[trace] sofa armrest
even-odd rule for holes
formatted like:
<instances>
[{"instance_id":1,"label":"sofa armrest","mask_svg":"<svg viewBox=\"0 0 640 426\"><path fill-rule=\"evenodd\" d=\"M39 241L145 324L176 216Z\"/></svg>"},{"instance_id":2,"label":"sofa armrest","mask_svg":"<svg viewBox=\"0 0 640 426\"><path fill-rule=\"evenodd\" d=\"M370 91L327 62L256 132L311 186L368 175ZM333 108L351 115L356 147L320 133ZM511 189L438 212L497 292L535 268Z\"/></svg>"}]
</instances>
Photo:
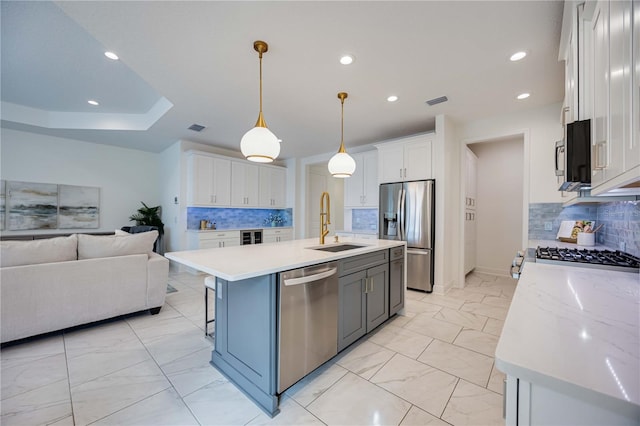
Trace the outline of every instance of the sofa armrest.
<instances>
[{"instance_id":1,"label":"sofa armrest","mask_svg":"<svg viewBox=\"0 0 640 426\"><path fill-rule=\"evenodd\" d=\"M147 265L147 304L149 308L161 307L164 303L167 289L169 268L169 261L164 257L156 253L150 253Z\"/></svg>"}]
</instances>

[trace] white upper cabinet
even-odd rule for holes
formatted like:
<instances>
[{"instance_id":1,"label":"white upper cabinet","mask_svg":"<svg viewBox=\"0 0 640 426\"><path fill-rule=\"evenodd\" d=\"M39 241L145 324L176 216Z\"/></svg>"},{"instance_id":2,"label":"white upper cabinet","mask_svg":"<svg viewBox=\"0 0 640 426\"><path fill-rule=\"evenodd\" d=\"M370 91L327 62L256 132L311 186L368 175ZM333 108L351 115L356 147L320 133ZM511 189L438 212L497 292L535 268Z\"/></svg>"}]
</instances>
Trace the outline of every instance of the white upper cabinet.
<instances>
[{"instance_id":1,"label":"white upper cabinet","mask_svg":"<svg viewBox=\"0 0 640 426\"><path fill-rule=\"evenodd\" d=\"M281 168L265 166L259 166L260 196L260 206L263 207L281 208L285 207L286 201L286 170Z\"/></svg>"},{"instance_id":2,"label":"white upper cabinet","mask_svg":"<svg viewBox=\"0 0 640 426\"><path fill-rule=\"evenodd\" d=\"M433 178L432 153L433 134L427 134L425 135L418 135L391 142L375 145L378 150L378 170L380 183L396 182L429 179Z\"/></svg>"},{"instance_id":3,"label":"white upper cabinet","mask_svg":"<svg viewBox=\"0 0 640 426\"><path fill-rule=\"evenodd\" d=\"M345 184L344 188L345 194L345 208L355 208L378 207L378 175L377 171L378 165L377 151L369 151L369 152L353 154L352 155L356 163L356 169L353 175L349 178L345 179Z\"/></svg>"},{"instance_id":4,"label":"white upper cabinet","mask_svg":"<svg viewBox=\"0 0 640 426\"><path fill-rule=\"evenodd\" d=\"M203 152L189 151L187 155L188 167L187 192L188 206L219 207L249 207L282 208L286 207L286 168L269 165L258 165L250 162Z\"/></svg>"},{"instance_id":5,"label":"white upper cabinet","mask_svg":"<svg viewBox=\"0 0 640 426\"><path fill-rule=\"evenodd\" d=\"M195 206L230 206L231 182L231 163L229 160L213 156L197 154L190 154L188 158L189 177L188 182L188 204Z\"/></svg>"},{"instance_id":6,"label":"white upper cabinet","mask_svg":"<svg viewBox=\"0 0 640 426\"><path fill-rule=\"evenodd\" d=\"M624 154L626 170L632 170L640 167L640 2L634 1L632 5L633 32L632 41L633 54L632 71L632 107L631 124L632 128L631 135L631 141L626 147ZM638 170L636 174L640 173Z\"/></svg>"},{"instance_id":7,"label":"white upper cabinet","mask_svg":"<svg viewBox=\"0 0 640 426\"><path fill-rule=\"evenodd\" d=\"M592 130L592 194L596 195L640 181L640 153L638 135L638 123L640 112L637 108L639 93L638 72L639 40L637 27L640 4L631 0L601 1L597 2L591 23L593 48L593 107ZM632 25L635 20L636 28Z\"/></svg>"},{"instance_id":8,"label":"white upper cabinet","mask_svg":"<svg viewBox=\"0 0 640 426\"><path fill-rule=\"evenodd\" d=\"M608 18L609 6L608 1L601 1L597 3L592 22L593 60L593 102L592 135L592 156L591 160L592 176L592 186L596 186L604 181L604 171L606 167L606 153L608 144L609 96L609 53Z\"/></svg>"},{"instance_id":9,"label":"white upper cabinet","mask_svg":"<svg viewBox=\"0 0 640 426\"><path fill-rule=\"evenodd\" d=\"M259 204L259 166L247 162L231 161L231 200L233 206L244 207L257 207Z\"/></svg>"}]
</instances>

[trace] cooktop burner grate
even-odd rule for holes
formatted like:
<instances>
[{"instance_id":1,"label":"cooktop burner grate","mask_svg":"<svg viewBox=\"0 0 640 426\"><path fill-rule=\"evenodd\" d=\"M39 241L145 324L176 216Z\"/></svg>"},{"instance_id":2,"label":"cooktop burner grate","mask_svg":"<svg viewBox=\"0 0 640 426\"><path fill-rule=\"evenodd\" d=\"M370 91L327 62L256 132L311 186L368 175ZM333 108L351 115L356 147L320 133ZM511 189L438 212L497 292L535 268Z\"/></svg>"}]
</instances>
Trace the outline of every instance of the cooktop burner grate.
<instances>
[{"instance_id":1,"label":"cooktop burner grate","mask_svg":"<svg viewBox=\"0 0 640 426\"><path fill-rule=\"evenodd\" d=\"M625 252L619 251L588 249L582 249L551 247L538 247L536 251L536 261L543 263L563 263L567 262L579 266L597 267L614 270L620 270L636 272L640 272L640 259Z\"/></svg>"}]
</instances>

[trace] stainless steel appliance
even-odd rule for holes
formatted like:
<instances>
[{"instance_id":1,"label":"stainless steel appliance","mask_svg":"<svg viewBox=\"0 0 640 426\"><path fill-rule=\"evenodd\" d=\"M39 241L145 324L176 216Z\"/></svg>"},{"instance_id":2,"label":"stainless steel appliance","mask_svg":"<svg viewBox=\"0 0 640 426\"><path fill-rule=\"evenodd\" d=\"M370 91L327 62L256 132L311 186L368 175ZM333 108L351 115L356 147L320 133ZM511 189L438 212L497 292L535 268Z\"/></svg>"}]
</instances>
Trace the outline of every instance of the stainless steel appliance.
<instances>
[{"instance_id":1,"label":"stainless steel appliance","mask_svg":"<svg viewBox=\"0 0 640 426\"><path fill-rule=\"evenodd\" d=\"M617 251L596 249L584 249L560 247L538 247L536 248L530 248L525 251L519 251L513 261L511 269L511 275L515 278L519 278L525 263L532 262L563 265L564 266L575 266L616 271L640 273L640 259L630 254L621 251Z\"/></svg>"},{"instance_id":2,"label":"stainless steel appliance","mask_svg":"<svg viewBox=\"0 0 640 426\"><path fill-rule=\"evenodd\" d=\"M564 140L556 142L555 161L556 176L563 176L563 182L559 188L560 191L577 191L590 188L591 184L591 120L574 121L566 125L566 134Z\"/></svg>"},{"instance_id":3,"label":"stainless steel appliance","mask_svg":"<svg viewBox=\"0 0 640 426\"><path fill-rule=\"evenodd\" d=\"M407 241L407 287L409 288L428 292L432 292L434 283L434 268L435 204L435 180L425 180L400 183L380 184L379 233L379 239L402 240Z\"/></svg>"},{"instance_id":4,"label":"stainless steel appliance","mask_svg":"<svg viewBox=\"0 0 640 426\"><path fill-rule=\"evenodd\" d=\"M278 349L278 373L277 392L281 393L306 375L337 354L338 330L338 285L337 262L325 264L279 273Z\"/></svg>"},{"instance_id":5,"label":"stainless steel appliance","mask_svg":"<svg viewBox=\"0 0 640 426\"><path fill-rule=\"evenodd\" d=\"M243 230L240 232L241 238L241 245L255 244L259 244L263 242L262 239L262 230Z\"/></svg>"}]
</instances>

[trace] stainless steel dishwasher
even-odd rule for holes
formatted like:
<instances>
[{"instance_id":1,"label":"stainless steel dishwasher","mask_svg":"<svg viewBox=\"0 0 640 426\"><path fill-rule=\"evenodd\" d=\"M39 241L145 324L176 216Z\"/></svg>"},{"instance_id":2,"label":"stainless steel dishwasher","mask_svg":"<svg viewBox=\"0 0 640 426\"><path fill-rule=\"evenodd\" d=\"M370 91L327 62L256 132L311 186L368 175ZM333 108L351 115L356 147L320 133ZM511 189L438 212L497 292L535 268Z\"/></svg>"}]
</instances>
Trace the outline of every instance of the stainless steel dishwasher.
<instances>
[{"instance_id":1,"label":"stainless steel dishwasher","mask_svg":"<svg viewBox=\"0 0 640 426\"><path fill-rule=\"evenodd\" d=\"M279 273L278 347L278 393L282 392L319 366L337 354L338 283L337 262L325 264Z\"/></svg>"}]
</instances>

